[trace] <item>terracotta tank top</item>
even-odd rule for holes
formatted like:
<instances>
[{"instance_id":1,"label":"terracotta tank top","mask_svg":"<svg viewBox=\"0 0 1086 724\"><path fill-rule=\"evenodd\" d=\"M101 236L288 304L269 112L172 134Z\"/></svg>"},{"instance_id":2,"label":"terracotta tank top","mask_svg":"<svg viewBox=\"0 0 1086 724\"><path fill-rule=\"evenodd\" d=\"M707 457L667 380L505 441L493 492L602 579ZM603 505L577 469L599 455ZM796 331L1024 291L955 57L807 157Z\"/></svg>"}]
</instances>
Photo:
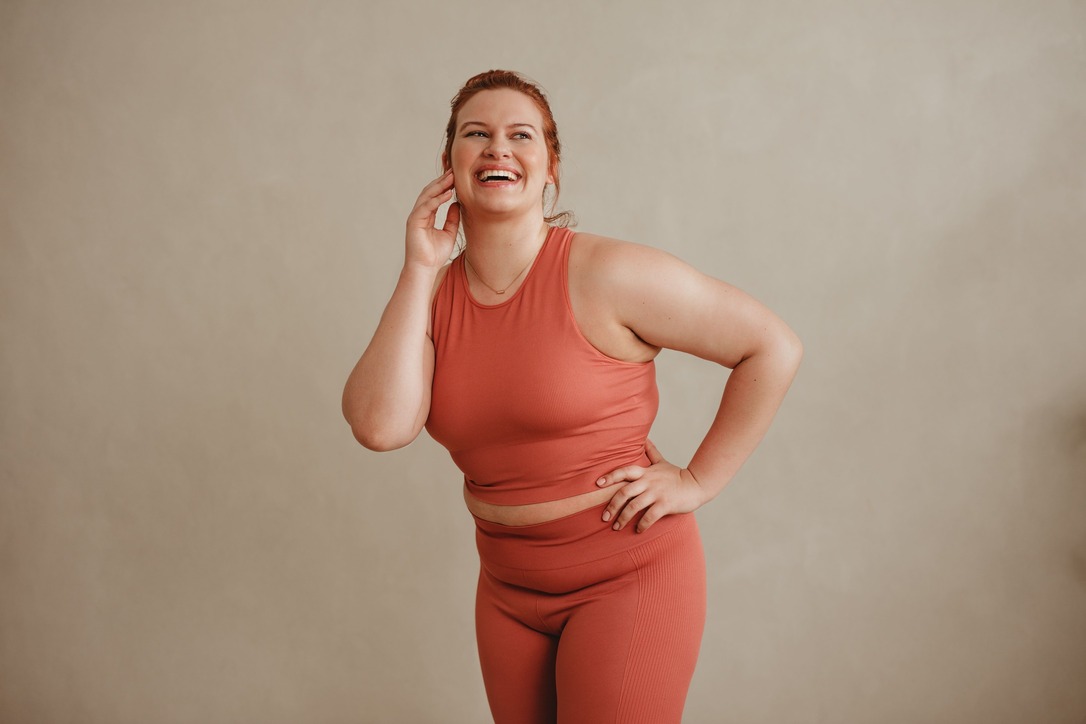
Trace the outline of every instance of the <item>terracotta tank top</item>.
<instances>
[{"instance_id":1,"label":"terracotta tank top","mask_svg":"<svg viewBox=\"0 0 1086 724\"><path fill-rule=\"evenodd\" d=\"M449 450L455 464L464 472L469 492L485 502L500 505L519 505L562 499L598 489L594 482L600 475L627 464L648 465L644 444L659 406L654 363L625 362L603 355L582 335L576 323L568 295L568 260L573 231L553 226L520 288L496 306L480 304L470 294L462 255L453 261L436 293L432 311L432 332L436 355L430 411L426 427L431 436Z\"/></svg>"}]
</instances>

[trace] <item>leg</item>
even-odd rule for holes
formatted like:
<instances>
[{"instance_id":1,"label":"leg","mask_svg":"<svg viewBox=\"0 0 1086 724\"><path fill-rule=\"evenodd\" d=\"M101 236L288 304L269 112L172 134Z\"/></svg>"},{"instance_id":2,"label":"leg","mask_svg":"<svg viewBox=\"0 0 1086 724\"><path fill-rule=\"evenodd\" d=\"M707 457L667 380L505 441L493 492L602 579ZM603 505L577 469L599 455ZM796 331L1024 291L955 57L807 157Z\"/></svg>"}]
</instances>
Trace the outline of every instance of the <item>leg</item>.
<instances>
[{"instance_id":1,"label":"leg","mask_svg":"<svg viewBox=\"0 0 1086 724\"><path fill-rule=\"evenodd\" d=\"M476 602L476 634L482 673L489 703L495 724L554 724L556 720L555 662L558 638L533 628L529 624L541 625L536 619L534 599L530 591L502 583L481 567Z\"/></svg>"},{"instance_id":2,"label":"leg","mask_svg":"<svg viewBox=\"0 0 1086 724\"><path fill-rule=\"evenodd\" d=\"M700 646L706 610L704 558L696 525L691 517L689 524L629 551L637 570L591 588L596 589L572 610L562 634L557 663L559 724L679 724Z\"/></svg>"}]
</instances>

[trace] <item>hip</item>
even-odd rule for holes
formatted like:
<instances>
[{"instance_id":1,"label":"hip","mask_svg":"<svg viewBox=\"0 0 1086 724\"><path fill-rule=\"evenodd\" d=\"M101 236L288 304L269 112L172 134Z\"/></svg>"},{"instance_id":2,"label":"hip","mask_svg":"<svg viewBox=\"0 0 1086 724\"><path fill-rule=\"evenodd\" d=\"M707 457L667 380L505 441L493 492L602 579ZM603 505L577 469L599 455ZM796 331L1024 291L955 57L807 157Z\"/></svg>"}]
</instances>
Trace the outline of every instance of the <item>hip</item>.
<instances>
[{"instance_id":1,"label":"hip","mask_svg":"<svg viewBox=\"0 0 1086 724\"><path fill-rule=\"evenodd\" d=\"M700 569L704 578L704 560L699 531L693 513L664 516L643 533L634 533L634 525L615 531L601 518L605 503L558 519L532 525L508 526L476 518L476 542L481 564L486 571L502 582L552 593L567 591L630 573L651 560L682 559Z\"/></svg>"}]
</instances>

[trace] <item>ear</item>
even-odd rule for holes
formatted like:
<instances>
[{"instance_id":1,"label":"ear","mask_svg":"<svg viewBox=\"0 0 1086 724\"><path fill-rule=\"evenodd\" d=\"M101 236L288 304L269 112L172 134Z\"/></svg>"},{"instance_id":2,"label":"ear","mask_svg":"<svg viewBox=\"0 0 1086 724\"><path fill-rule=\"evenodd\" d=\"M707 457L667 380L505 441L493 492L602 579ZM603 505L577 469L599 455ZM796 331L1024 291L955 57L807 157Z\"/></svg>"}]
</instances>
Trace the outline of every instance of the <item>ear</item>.
<instances>
[{"instance_id":1,"label":"ear","mask_svg":"<svg viewBox=\"0 0 1086 724\"><path fill-rule=\"evenodd\" d=\"M447 171L450 168L447 155L444 151L441 154L441 162L443 171Z\"/></svg>"},{"instance_id":2,"label":"ear","mask_svg":"<svg viewBox=\"0 0 1086 724\"><path fill-rule=\"evenodd\" d=\"M554 184L558 174L558 170L557 163L552 161L549 168L547 177L546 182L549 184Z\"/></svg>"}]
</instances>

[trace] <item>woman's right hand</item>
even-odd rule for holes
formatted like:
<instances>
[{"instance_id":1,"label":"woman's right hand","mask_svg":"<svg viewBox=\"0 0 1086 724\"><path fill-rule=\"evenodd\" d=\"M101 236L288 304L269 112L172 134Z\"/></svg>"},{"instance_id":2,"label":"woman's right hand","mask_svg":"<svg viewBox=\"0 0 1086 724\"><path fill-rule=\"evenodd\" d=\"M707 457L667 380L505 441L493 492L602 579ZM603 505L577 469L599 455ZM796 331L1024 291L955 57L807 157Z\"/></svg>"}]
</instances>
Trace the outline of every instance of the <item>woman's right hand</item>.
<instances>
[{"instance_id":1,"label":"woman's right hand","mask_svg":"<svg viewBox=\"0 0 1086 724\"><path fill-rule=\"evenodd\" d=\"M426 186L420 194L407 220L405 260L406 264L419 264L427 268L438 269L448 261L454 247L459 226L460 210L458 203L450 204L445 222L442 228L435 228L437 212L440 206L452 199L454 184L453 175L451 169Z\"/></svg>"}]
</instances>

